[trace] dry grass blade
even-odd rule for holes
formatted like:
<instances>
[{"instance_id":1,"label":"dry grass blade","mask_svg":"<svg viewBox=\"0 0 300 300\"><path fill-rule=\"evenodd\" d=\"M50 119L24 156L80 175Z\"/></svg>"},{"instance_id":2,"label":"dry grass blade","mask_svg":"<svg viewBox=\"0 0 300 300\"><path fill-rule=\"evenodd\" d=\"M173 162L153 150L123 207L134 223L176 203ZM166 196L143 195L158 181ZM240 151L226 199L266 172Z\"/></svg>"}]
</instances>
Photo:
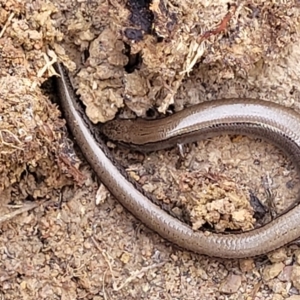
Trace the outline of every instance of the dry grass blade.
<instances>
[{"instance_id":1,"label":"dry grass blade","mask_svg":"<svg viewBox=\"0 0 300 300\"><path fill-rule=\"evenodd\" d=\"M2 223L11 219L18 215L22 214L23 213L31 210L45 203L47 201L39 201L41 202L36 202L28 204L26 204L22 207L10 213L6 214L2 216L0 216L0 223Z\"/></svg>"}]
</instances>

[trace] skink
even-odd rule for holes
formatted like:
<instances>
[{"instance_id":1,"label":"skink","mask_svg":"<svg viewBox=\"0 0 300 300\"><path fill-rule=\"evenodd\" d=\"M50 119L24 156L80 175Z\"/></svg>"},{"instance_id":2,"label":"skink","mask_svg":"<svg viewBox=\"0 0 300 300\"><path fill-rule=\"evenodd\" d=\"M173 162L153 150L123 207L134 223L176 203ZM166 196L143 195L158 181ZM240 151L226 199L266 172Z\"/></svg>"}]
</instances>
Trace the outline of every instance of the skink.
<instances>
[{"instance_id":1,"label":"skink","mask_svg":"<svg viewBox=\"0 0 300 300\"><path fill-rule=\"evenodd\" d=\"M117 200L137 218L148 227L166 239L190 251L210 256L226 258L243 258L261 255L286 245L300 236L300 205L296 206L271 222L257 229L237 234L223 234L199 231L193 231L189 226L170 215L154 203L149 198L138 185L131 180L123 168L114 161L104 142L97 133L100 129L91 123L86 116L70 82L67 72L61 64L56 63L55 68L60 77L57 77L59 95L61 99L61 107L69 128L86 159L90 164L99 178ZM103 132L113 140L128 143L137 150L146 145L146 150L166 148L178 143L190 142L223 133L239 133L259 136L272 142L281 148L295 162L298 169L300 165L300 116L292 110L267 101L241 98L237 99L227 99L208 102L191 107L164 119L152 121L112 121L103 126Z\"/></svg>"}]
</instances>

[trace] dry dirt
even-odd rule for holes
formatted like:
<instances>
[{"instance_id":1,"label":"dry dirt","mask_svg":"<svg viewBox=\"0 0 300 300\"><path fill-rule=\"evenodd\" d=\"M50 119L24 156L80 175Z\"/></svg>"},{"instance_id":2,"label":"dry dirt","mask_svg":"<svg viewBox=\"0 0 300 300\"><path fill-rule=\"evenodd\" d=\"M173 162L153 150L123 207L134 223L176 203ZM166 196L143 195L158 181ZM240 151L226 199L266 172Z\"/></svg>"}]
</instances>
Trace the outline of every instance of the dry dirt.
<instances>
[{"instance_id":1,"label":"dry dirt","mask_svg":"<svg viewBox=\"0 0 300 300\"><path fill-rule=\"evenodd\" d=\"M52 63L59 59L69 68L81 98L87 107L86 113L94 123L110 120L121 110L120 116L155 116L159 113L168 113L199 102L221 98L240 97L261 98L300 110L299 80L300 76L300 43L299 24L300 8L297 1L248 1L244 3L229 3L222 1L152 1L151 5L146 1L62 1L0 0L0 202L0 293L1 299L273 299L300 299L300 248L296 245L291 245L259 258L238 260L222 260L194 254L180 249L146 228L120 205L99 182L77 148L69 140L58 106L52 102L51 86L44 82L54 74ZM131 175L147 190L166 203L176 200L191 213L194 229L207 222L220 232L226 229L248 229L256 225L249 204L249 191L264 203L273 203L278 213L294 201L299 188L299 180L292 164L279 150L259 139L236 136L221 136L188 146L186 159L178 170L178 149L152 153L148 155L135 154L122 149L113 150ZM205 193L207 199L199 204Z\"/></svg>"}]
</instances>

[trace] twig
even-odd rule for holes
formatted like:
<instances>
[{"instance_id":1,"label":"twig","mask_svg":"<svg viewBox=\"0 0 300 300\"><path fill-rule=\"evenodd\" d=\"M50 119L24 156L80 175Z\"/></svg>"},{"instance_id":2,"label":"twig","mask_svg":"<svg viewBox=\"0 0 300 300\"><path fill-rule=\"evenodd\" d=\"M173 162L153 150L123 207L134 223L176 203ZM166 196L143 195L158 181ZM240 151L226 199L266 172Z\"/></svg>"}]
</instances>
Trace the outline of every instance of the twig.
<instances>
[{"instance_id":1,"label":"twig","mask_svg":"<svg viewBox=\"0 0 300 300\"><path fill-rule=\"evenodd\" d=\"M154 264L143 268L137 271L133 272L133 274L126 279L120 286L116 286L116 285L117 284L113 283L113 287L114 291L118 291L125 287L126 285L138 277L142 274L148 271L149 270L163 266L166 262L165 261L163 262Z\"/></svg>"},{"instance_id":2,"label":"twig","mask_svg":"<svg viewBox=\"0 0 300 300\"><path fill-rule=\"evenodd\" d=\"M136 271L130 276L119 286L114 282L113 283L113 289L114 291L118 291L125 287L126 285L138 277L142 274L148 271L148 270L162 266L167 262L165 261L160 263L159 263L148 266ZM115 276L114 278L112 267L109 261L106 256L106 252L102 250L97 242L94 237L91 237L92 240L96 247L101 253L106 261L108 265L112 276L115 281Z\"/></svg>"},{"instance_id":3,"label":"twig","mask_svg":"<svg viewBox=\"0 0 300 300\"><path fill-rule=\"evenodd\" d=\"M14 211L10 213L6 214L2 216L0 216L0 224L9 220L13 218L18 215L31 210L47 202L46 201L45 199L44 201L36 202L28 204L26 204L22 207L21 208ZM55 201L49 201L47 204L53 203Z\"/></svg>"},{"instance_id":4,"label":"twig","mask_svg":"<svg viewBox=\"0 0 300 300\"><path fill-rule=\"evenodd\" d=\"M198 39L198 42L200 42L205 39L209 38L211 35L215 35L221 32L226 29L228 23L232 16L235 12L237 8L236 4L232 5L232 10L227 13L223 19L220 24L216 29L207 31L201 35Z\"/></svg>"},{"instance_id":5,"label":"twig","mask_svg":"<svg viewBox=\"0 0 300 300\"><path fill-rule=\"evenodd\" d=\"M0 33L0 38L2 37L5 31L8 26L8 25L11 21L15 14L13 13L15 12L11 13L6 23L3 27Z\"/></svg>"}]
</instances>

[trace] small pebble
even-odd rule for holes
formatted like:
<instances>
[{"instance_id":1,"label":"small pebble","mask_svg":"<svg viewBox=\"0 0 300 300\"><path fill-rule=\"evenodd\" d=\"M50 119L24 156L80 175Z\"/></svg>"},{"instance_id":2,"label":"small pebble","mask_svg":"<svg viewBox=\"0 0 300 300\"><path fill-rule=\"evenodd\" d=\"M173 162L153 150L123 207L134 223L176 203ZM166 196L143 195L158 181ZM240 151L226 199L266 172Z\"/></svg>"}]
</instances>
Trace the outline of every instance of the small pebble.
<instances>
[{"instance_id":1,"label":"small pebble","mask_svg":"<svg viewBox=\"0 0 300 300\"><path fill-rule=\"evenodd\" d=\"M281 248L273 252L268 255L269 260L273 263L276 263L285 261L287 259L287 255L286 250L285 248Z\"/></svg>"},{"instance_id":2,"label":"small pebble","mask_svg":"<svg viewBox=\"0 0 300 300\"><path fill-rule=\"evenodd\" d=\"M219 291L223 293L228 294L236 293L241 285L242 278L240 275L236 275L232 273L230 273L225 280L221 285L219 289Z\"/></svg>"},{"instance_id":3,"label":"small pebble","mask_svg":"<svg viewBox=\"0 0 300 300\"><path fill-rule=\"evenodd\" d=\"M103 184L101 184L97 191L96 195L95 204L97 205L102 204L106 201L109 196L109 192Z\"/></svg>"},{"instance_id":4,"label":"small pebble","mask_svg":"<svg viewBox=\"0 0 300 300\"><path fill-rule=\"evenodd\" d=\"M300 287L300 266L298 266L294 265L293 268L291 276L291 280L293 284L293 286L297 288L299 291Z\"/></svg>"},{"instance_id":5,"label":"small pebble","mask_svg":"<svg viewBox=\"0 0 300 300\"><path fill-rule=\"evenodd\" d=\"M293 268L293 266L285 266L281 273L279 274L278 279L281 281L285 282L289 282L291 279L292 272Z\"/></svg>"},{"instance_id":6,"label":"small pebble","mask_svg":"<svg viewBox=\"0 0 300 300\"><path fill-rule=\"evenodd\" d=\"M300 266L300 250L296 250L294 253L295 259L298 265L299 264Z\"/></svg>"},{"instance_id":7,"label":"small pebble","mask_svg":"<svg viewBox=\"0 0 300 300\"><path fill-rule=\"evenodd\" d=\"M280 262L281 263L277 263L270 265L266 266L264 270L263 271L263 278L265 281L269 281L269 280L274 278L279 275L279 274L283 269L285 265L284 264Z\"/></svg>"},{"instance_id":8,"label":"small pebble","mask_svg":"<svg viewBox=\"0 0 300 300\"><path fill-rule=\"evenodd\" d=\"M254 260L252 259L244 259L239 261L240 268L243 273L251 271L255 267L254 262Z\"/></svg>"}]
</instances>

